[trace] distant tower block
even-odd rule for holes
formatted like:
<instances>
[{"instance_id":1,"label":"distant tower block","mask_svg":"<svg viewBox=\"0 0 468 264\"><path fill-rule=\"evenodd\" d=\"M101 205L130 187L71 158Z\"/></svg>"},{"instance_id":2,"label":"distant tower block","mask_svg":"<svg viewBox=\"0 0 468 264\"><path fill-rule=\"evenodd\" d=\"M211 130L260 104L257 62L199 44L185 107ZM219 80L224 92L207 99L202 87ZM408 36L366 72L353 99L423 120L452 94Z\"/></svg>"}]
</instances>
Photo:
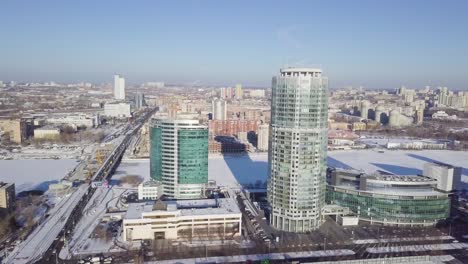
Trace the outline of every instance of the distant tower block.
<instances>
[{"instance_id":1,"label":"distant tower block","mask_svg":"<svg viewBox=\"0 0 468 264\"><path fill-rule=\"evenodd\" d=\"M117 74L115 75L114 76L114 98L117 100L125 100L125 79L121 76Z\"/></svg>"},{"instance_id":2,"label":"distant tower block","mask_svg":"<svg viewBox=\"0 0 468 264\"><path fill-rule=\"evenodd\" d=\"M385 110L383 106L377 106L375 112L375 121L377 122L381 122L381 117L383 112L384 114Z\"/></svg>"},{"instance_id":3,"label":"distant tower block","mask_svg":"<svg viewBox=\"0 0 468 264\"><path fill-rule=\"evenodd\" d=\"M361 118L364 119L368 119L369 102L365 100L364 100L362 101L361 102Z\"/></svg>"}]
</instances>

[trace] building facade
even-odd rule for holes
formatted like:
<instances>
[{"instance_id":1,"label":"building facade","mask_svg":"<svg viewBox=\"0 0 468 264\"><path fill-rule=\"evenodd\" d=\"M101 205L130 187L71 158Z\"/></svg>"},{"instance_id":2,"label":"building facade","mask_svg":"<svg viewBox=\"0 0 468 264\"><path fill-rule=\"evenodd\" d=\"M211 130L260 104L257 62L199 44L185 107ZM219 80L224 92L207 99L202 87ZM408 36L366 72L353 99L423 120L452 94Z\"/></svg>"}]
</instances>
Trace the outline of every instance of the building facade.
<instances>
[{"instance_id":1,"label":"building facade","mask_svg":"<svg viewBox=\"0 0 468 264\"><path fill-rule=\"evenodd\" d=\"M257 149L260 151L268 151L269 137L269 125L267 124L263 124L258 127L257 140Z\"/></svg>"},{"instance_id":2,"label":"building facade","mask_svg":"<svg viewBox=\"0 0 468 264\"><path fill-rule=\"evenodd\" d=\"M15 207L15 185L12 183L8 183L0 182L0 209L8 211L12 211Z\"/></svg>"},{"instance_id":3,"label":"building facade","mask_svg":"<svg viewBox=\"0 0 468 264\"><path fill-rule=\"evenodd\" d=\"M104 105L104 115L110 117L124 118L131 117L131 109L130 104L126 103L108 103Z\"/></svg>"},{"instance_id":4,"label":"building facade","mask_svg":"<svg viewBox=\"0 0 468 264\"><path fill-rule=\"evenodd\" d=\"M119 100L125 100L125 79L121 76L117 74L115 75L114 76L114 99Z\"/></svg>"},{"instance_id":5,"label":"building facade","mask_svg":"<svg viewBox=\"0 0 468 264\"><path fill-rule=\"evenodd\" d=\"M367 175L357 171L339 170L332 169L329 173L326 200L328 204L335 204L340 206L349 208L352 212L359 216L360 220L376 224L406 226L431 226L442 220L448 219L450 212L450 198L447 193L440 192L434 189L437 184L437 181L428 177L418 176L374 175Z\"/></svg>"},{"instance_id":6,"label":"building facade","mask_svg":"<svg viewBox=\"0 0 468 264\"><path fill-rule=\"evenodd\" d=\"M221 99L216 99L212 101L212 119L215 120L226 120L227 118L227 104L225 100Z\"/></svg>"},{"instance_id":7,"label":"building facade","mask_svg":"<svg viewBox=\"0 0 468 264\"><path fill-rule=\"evenodd\" d=\"M20 144L26 140L29 136L28 130L28 126L27 122L23 119L0 119L0 132L2 133L2 137L6 137L12 142L17 143L15 144Z\"/></svg>"},{"instance_id":8,"label":"building facade","mask_svg":"<svg viewBox=\"0 0 468 264\"><path fill-rule=\"evenodd\" d=\"M200 239L205 240L208 238L215 239L231 239L239 237L241 233L241 223L242 215L235 200L230 198L225 198L221 199L184 200L174 201L158 201L153 204L130 204L122 223L123 235L123 240L127 241L151 239L182 239L196 240Z\"/></svg>"},{"instance_id":9,"label":"building facade","mask_svg":"<svg viewBox=\"0 0 468 264\"><path fill-rule=\"evenodd\" d=\"M60 129L56 127L51 127L45 126L47 127L43 127L34 129L34 138L39 139L55 139L59 137L60 135Z\"/></svg>"},{"instance_id":10,"label":"building facade","mask_svg":"<svg viewBox=\"0 0 468 264\"><path fill-rule=\"evenodd\" d=\"M321 69L303 68L287 68L281 70L279 76L273 78L272 85L272 93L270 134L269 163L268 197L272 210L270 219L271 225L277 229L292 232L304 232L317 229L322 222L321 217L321 211L325 201L325 188L326 168L328 101L328 79L323 77Z\"/></svg>"},{"instance_id":11,"label":"building facade","mask_svg":"<svg viewBox=\"0 0 468 264\"><path fill-rule=\"evenodd\" d=\"M205 125L200 125L198 120L157 119L155 119L150 130L150 171L152 179L162 183L162 194L166 196L178 199L194 199L204 197L203 191L204 187L208 180L208 129Z\"/></svg>"},{"instance_id":12,"label":"building facade","mask_svg":"<svg viewBox=\"0 0 468 264\"><path fill-rule=\"evenodd\" d=\"M159 182L149 180L138 185L138 200L142 201L143 200L156 200L161 196L162 188L161 183Z\"/></svg>"},{"instance_id":13,"label":"building facade","mask_svg":"<svg viewBox=\"0 0 468 264\"><path fill-rule=\"evenodd\" d=\"M423 167L423 175L431 178L437 180L437 189L441 190L445 192L450 192L456 190L461 190L461 180L462 168L454 166L447 164L436 162L430 163L425 163Z\"/></svg>"}]
</instances>

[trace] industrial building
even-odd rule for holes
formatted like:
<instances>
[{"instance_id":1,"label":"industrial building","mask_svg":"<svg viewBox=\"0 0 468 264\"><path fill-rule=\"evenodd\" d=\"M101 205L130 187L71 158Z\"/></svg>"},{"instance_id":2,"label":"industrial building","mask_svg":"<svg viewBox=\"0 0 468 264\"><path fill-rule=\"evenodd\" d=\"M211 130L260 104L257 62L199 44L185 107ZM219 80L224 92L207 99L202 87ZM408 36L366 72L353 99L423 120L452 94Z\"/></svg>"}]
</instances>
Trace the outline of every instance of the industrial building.
<instances>
[{"instance_id":1,"label":"industrial building","mask_svg":"<svg viewBox=\"0 0 468 264\"><path fill-rule=\"evenodd\" d=\"M235 200L230 198L223 198L221 199L181 200L165 201L158 200L157 202L149 203L130 204L122 223L123 235L123 241L129 241L151 239L231 239L241 236L241 223L242 215Z\"/></svg>"},{"instance_id":2,"label":"industrial building","mask_svg":"<svg viewBox=\"0 0 468 264\"><path fill-rule=\"evenodd\" d=\"M404 226L430 226L449 217L450 209L450 198L448 193L443 192L436 190L437 180L428 177L418 176L376 175L369 175L353 170L348 170L328 169L327 178L328 182L326 196L326 200L328 204L334 204L349 208L354 213L358 215L360 220L376 224Z\"/></svg>"}]
</instances>

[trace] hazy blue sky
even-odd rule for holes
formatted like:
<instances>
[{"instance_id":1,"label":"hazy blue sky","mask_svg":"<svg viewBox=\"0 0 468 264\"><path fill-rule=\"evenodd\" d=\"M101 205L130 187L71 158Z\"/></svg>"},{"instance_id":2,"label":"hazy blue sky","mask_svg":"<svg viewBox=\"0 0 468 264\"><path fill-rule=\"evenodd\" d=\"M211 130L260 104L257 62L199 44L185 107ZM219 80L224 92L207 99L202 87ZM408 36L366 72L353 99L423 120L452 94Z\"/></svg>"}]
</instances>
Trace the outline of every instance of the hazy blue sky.
<instances>
[{"instance_id":1,"label":"hazy blue sky","mask_svg":"<svg viewBox=\"0 0 468 264\"><path fill-rule=\"evenodd\" d=\"M85 80L95 82L111 81L114 71L124 74L129 83L156 80L181 83L196 81L206 84L233 84L239 82L245 85L270 86L271 78L283 65L321 66L330 80L331 86L360 85L371 88L391 88L404 84L412 87L445 85L453 89L468 89L468 1L443 0L333 1L169 1L97 1L1 0L0 5L1 14L0 33L0 80L54 81L74 81Z\"/></svg>"}]
</instances>

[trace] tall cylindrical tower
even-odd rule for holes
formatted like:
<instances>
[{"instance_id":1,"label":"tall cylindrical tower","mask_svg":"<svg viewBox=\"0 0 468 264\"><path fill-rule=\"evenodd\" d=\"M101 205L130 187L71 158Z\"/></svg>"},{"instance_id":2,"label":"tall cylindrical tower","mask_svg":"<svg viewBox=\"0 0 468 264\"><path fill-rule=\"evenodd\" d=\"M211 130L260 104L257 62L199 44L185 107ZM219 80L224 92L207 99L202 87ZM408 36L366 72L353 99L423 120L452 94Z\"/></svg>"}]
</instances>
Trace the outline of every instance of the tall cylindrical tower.
<instances>
[{"instance_id":1,"label":"tall cylindrical tower","mask_svg":"<svg viewBox=\"0 0 468 264\"><path fill-rule=\"evenodd\" d=\"M326 168L328 93L328 79L322 76L322 70L310 68L287 68L281 70L279 76L272 78L271 129L269 155L269 167L268 198L272 208L270 221L272 226L280 230L295 232L304 232L318 228L321 223L321 210L325 201L325 190Z\"/></svg>"}]
</instances>

